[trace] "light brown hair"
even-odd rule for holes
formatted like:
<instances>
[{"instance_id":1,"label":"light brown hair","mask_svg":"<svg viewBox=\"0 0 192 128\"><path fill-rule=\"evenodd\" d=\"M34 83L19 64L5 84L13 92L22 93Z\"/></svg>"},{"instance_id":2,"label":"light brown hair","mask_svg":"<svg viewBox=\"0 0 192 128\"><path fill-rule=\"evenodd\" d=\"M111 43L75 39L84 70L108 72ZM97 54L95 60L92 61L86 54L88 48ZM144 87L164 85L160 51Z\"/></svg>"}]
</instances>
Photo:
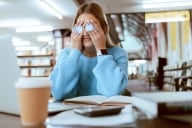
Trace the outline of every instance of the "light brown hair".
<instances>
[{"instance_id":1,"label":"light brown hair","mask_svg":"<svg viewBox=\"0 0 192 128\"><path fill-rule=\"evenodd\" d=\"M114 45L111 40L109 34L109 28L106 16L105 15L105 14L102 9L98 4L94 3L85 3L81 5L78 10L74 20L74 24L76 23L79 16L84 13L88 13L94 15L98 20L99 21L102 28L105 34L105 35L107 38L106 46L109 47L115 46Z\"/></svg>"}]
</instances>

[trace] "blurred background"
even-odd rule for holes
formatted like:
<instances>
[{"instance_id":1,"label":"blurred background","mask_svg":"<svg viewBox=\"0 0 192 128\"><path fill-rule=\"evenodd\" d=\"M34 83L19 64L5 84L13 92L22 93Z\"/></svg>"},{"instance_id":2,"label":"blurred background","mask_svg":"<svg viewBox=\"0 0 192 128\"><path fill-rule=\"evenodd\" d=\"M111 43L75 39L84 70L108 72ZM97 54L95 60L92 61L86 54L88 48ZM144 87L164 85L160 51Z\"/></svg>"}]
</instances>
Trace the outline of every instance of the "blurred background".
<instances>
[{"instance_id":1,"label":"blurred background","mask_svg":"<svg viewBox=\"0 0 192 128\"><path fill-rule=\"evenodd\" d=\"M191 31L192 15L192 0L123 0L119 1L115 0L32 0L28 1L24 0L0 0L0 34L11 34L13 44L17 52L18 60L23 76L43 76L47 77L55 63L60 50L70 45L70 35L74 17L77 10L80 5L86 2L96 2L102 6L106 14L110 27L110 34L114 42L118 44L126 50L129 56L129 66L128 70L129 74L129 79L146 79L146 76L156 75L158 68L159 58L166 58L168 64L173 64L192 59L192 55L191 51L192 45L191 37L192 37Z\"/></svg>"}]
</instances>

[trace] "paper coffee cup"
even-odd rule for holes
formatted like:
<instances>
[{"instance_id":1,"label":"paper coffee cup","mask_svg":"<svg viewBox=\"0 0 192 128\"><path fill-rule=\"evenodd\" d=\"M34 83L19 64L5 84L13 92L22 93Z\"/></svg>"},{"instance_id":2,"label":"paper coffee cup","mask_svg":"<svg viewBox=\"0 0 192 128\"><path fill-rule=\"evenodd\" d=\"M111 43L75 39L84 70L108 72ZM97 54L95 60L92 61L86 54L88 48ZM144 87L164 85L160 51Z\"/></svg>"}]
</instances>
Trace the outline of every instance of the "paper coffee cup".
<instances>
[{"instance_id":1,"label":"paper coffee cup","mask_svg":"<svg viewBox=\"0 0 192 128\"><path fill-rule=\"evenodd\" d=\"M48 102L50 95L50 80L49 82L48 78L42 78L36 77L38 78L21 78L17 81L15 85L18 93L19 99L20 113L21 119L21 123L24 125L29 125L31 126L43 124L46 119L48 115L47 106L48 108Z\"/></svg>"}]
</instances>

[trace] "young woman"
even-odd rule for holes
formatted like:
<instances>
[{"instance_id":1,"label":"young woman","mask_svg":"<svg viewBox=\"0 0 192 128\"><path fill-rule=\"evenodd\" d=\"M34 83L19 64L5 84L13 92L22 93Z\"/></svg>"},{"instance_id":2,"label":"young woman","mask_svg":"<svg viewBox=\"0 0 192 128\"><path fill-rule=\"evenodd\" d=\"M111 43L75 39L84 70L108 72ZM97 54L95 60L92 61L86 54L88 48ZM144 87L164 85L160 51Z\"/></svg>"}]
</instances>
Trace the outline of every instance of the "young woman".
<instances>
[{"instance_id":1,"label":"young woman","mask_svg":"<svg viewBox=\"0 0 192 128\"><path fill-rule=\"evenodd\" d=\"M128 78L127 74L128 66L128 56L124 49L114 45L111 41L109 37L109 30L106 18L104 13L102 9L98 4L94 3L86 3L81 6L78 10L76 16L74 20L73 30L71 34L71 47L63 49L59 56L56 64L53 70L50 75L50 79L52 82L52 86L51 90L52 92L52 96L57 100L61 100L78 96L91 95L102 95L109 96L121 94L127 86Z\"/></svg>"}]
</instances>

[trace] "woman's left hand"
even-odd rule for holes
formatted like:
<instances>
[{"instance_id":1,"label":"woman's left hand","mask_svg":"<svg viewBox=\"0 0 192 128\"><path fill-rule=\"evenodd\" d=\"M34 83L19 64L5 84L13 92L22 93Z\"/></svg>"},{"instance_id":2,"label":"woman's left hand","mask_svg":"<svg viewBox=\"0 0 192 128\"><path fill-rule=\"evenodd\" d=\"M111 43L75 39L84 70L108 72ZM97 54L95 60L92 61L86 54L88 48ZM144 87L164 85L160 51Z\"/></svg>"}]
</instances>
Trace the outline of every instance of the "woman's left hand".
<instances>
[{"instance_id":1,"label":"woman's left hand","mask_svg":"<svg viewBox=\"0 0 192 128\"><path fill-rule=\"evenodd\" d=\"M88 33L91 38L96 50L105 49L106 49L106 36L100 24L96 23L97 22L90 21L89 23L93 25L94 29L93 30L88 32Z\"/></svg>"}]
</instances>

